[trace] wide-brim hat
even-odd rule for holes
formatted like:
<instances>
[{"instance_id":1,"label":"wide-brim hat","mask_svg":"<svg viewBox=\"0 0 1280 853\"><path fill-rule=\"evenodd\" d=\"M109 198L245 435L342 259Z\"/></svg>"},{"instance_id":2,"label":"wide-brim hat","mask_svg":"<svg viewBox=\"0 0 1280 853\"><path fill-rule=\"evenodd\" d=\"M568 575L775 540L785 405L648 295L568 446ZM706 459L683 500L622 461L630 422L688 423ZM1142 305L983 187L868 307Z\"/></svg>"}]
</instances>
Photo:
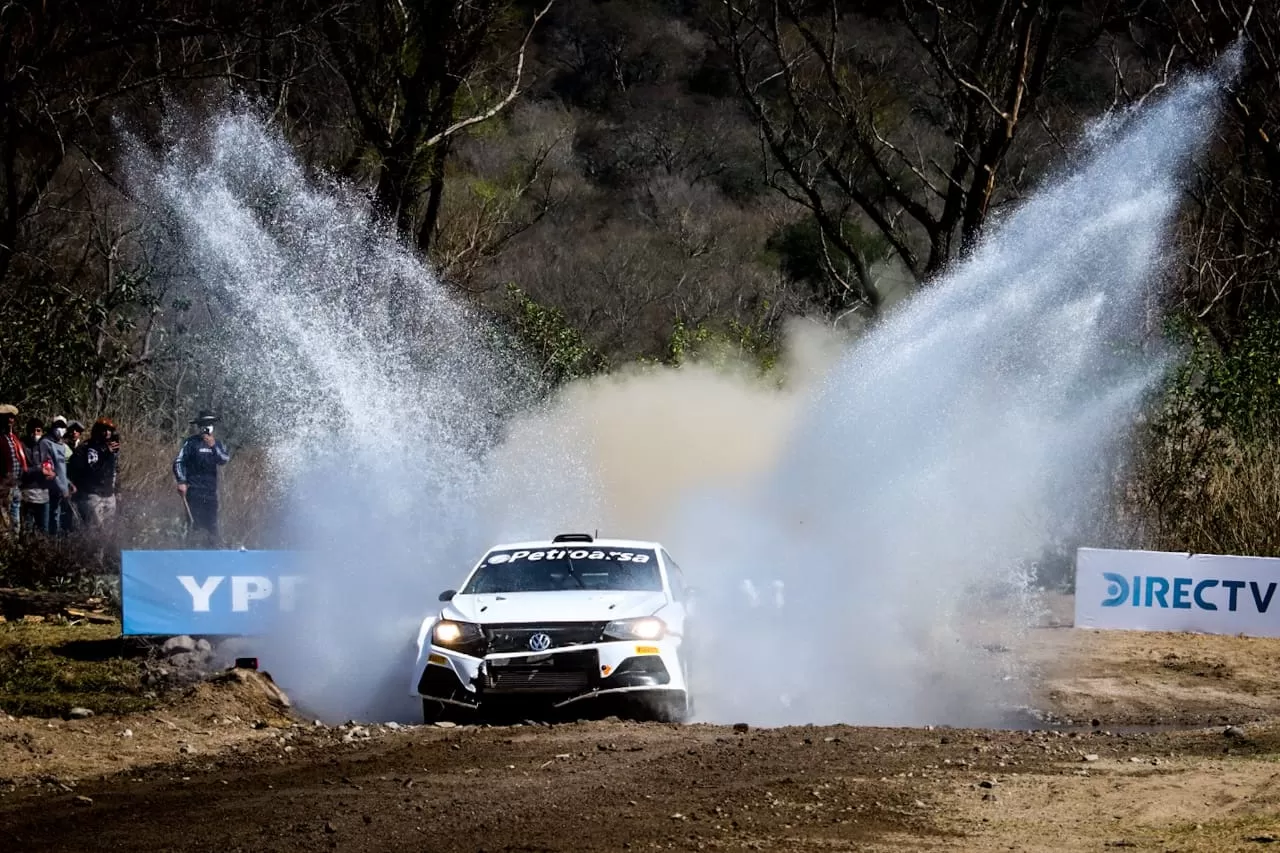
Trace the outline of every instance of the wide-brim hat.
<instances>
[{"instance_id":1,"label":"wide-brim hat","mask_svg":"<svg viewBox=\"0 0 1280 853\"><path fill-rule=\"evenodd\" d=\"M190 422L191 424L206 425L219 422L219 418L213 411L207 410L200 410L196 418Z\"/></svg>"},{"instance_id":2,"label":"wide-brim hat","mask_svg":"<svg viewBox=\"0 0 1280 853\"><path fill-rule=\"evenodd\" d=\"M16 417L19 413L19 411L17 407L11 404L0 404L0 415L11 415Z\"/></svg>"}]
</instances>

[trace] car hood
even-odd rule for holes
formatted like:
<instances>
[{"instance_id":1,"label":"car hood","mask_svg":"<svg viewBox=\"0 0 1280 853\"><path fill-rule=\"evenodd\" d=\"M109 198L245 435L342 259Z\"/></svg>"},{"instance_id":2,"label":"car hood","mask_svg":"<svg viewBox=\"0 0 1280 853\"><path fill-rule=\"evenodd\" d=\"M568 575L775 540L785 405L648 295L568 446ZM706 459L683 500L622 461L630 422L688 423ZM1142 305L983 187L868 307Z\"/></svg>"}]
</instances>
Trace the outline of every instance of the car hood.
<instances>
[{"instance_id":1,"label":"car hood","mask_svg":"<svg viewBox=\"0 0 1280 853\"><path fill-rule=\"evenodd\" d=\"M457 595L444 607L443 618L484 624L497 623L598 621L607 621L651 615L666 603L665 593L648 591L556 591L491 594Z\"/></svg>"}]
</instances>

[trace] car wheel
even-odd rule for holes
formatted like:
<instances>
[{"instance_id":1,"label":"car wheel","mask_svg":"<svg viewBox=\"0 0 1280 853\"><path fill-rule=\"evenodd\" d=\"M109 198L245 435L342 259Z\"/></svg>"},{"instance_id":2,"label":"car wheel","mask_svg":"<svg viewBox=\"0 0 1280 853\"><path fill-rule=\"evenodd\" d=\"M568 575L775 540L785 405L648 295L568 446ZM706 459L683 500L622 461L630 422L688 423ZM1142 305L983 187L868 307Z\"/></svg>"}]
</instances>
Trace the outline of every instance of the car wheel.
<instances>
[{"instance_id":1,"label":"car wheel","mask_svg":"<svg viewBox=\"0 0 1280 853\"><path fill-rule=\"evenodd\" d=\"M688 693L682 692L653 700L650 706L650 713L653 720L666 723L685 723L691 715L691 708Z\"/></svg>"}]
</instances>

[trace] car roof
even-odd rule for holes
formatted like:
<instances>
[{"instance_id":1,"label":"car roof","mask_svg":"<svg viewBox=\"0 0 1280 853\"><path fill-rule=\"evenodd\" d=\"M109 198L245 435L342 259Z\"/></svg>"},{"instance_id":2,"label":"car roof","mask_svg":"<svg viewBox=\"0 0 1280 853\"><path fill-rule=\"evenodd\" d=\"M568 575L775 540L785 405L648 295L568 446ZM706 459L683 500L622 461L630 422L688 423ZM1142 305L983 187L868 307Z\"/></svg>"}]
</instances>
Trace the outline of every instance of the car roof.
<instances>
[{"instance_id":1,"label":"car roof","mask_svg":"<svg viewBox=\"0 0 1280 853\"><path fill-rule=\"evenodd\" d=\"M663 548L661 544L655 541L603 538L598 538L591 541L572 541L554 542L550 539L505 543L492 545L485 551L506 550L533 549L562 548L572 550L595 550L611 548L641 548L659 550Z\"/></svg>"}]
</instances>

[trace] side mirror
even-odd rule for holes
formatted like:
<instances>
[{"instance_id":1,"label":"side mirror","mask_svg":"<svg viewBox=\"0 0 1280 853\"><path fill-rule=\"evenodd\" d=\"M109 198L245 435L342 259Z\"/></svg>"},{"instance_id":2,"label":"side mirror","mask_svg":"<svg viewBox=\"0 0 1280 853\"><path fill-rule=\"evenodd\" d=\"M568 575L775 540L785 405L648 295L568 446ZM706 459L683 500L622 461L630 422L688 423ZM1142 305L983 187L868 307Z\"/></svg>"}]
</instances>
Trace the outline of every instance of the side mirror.
<instances>
[{"instance_id":1,"label":"side mirror","mask_svg":"<svg viewBox=\"0 0 1280 853\"><path fill-rule=\"evenodd\" d=\"M438 595L438 601L445 602L451 601L456 594L456 590L445 590Z\"/></svg>"}]
</instances>

